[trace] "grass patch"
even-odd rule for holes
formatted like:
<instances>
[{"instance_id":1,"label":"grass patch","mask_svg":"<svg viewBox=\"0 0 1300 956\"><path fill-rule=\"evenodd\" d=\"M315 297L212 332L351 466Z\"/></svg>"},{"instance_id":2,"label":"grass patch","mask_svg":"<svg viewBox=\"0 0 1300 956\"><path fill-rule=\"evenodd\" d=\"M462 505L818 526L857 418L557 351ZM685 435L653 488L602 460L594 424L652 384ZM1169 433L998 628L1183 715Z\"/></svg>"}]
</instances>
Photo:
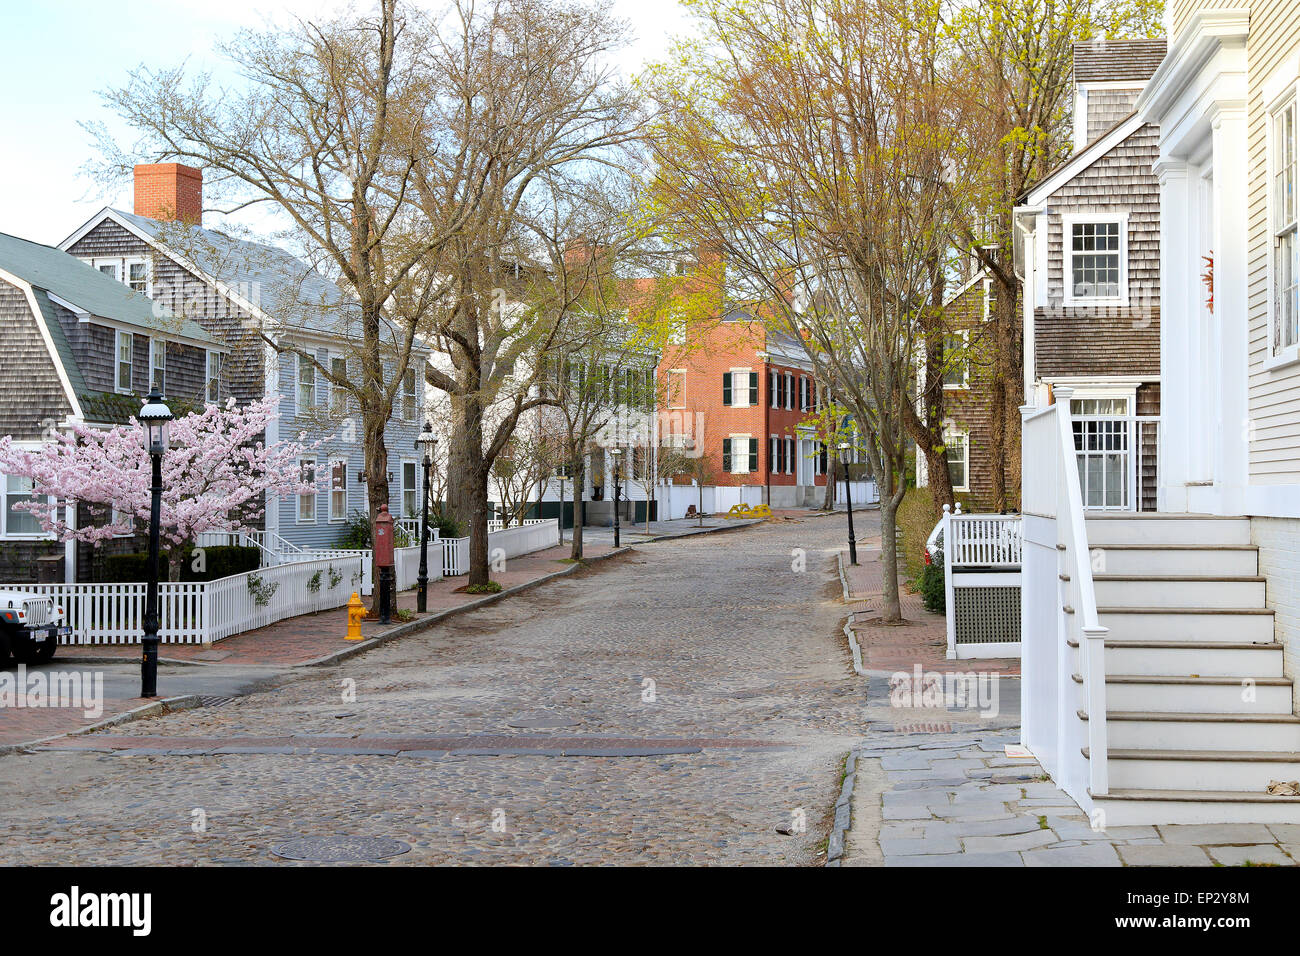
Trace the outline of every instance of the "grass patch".
<instances>
[{"instance_id":1,"label":"grass patch","mask_svg":"<svg viewBox=\"0 0 1300 956\"><path fill-rule=\"evenodd\" d=\"M494 581L490 581L485 584L477 585L470 585L465 588L465 593L477 595L486 594L493 594L500 593L503 589L502 585L498 582Z\"/></svg>"},{"instance_id":2,"label":"grass patch","mask_svg":"<svg viewBox=\"0 0 1300 956\"><path fill-rule=\"evenodd\" d=\"M1037 819L1040 830L1045 830L1049 829L1046 815L1040 815Z\"/></svg>"}]
</instances>

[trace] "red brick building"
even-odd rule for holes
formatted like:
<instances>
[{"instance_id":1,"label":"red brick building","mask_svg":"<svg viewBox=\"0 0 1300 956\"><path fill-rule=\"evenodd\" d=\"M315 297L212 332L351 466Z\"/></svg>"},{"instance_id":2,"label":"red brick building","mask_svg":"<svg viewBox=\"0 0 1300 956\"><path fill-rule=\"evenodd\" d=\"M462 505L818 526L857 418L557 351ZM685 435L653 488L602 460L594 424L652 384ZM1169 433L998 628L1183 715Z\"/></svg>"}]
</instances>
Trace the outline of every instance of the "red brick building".
<instances>
[{"instance_id":1,"label":"red brick building","mask_svg":"<svg viewBox=\"0 0 1300 956\"><path fill-rule=\"evenodd\" d=\"M688 324L680 351L666 350L659 367L664 433L685 434L708 460L711 486L738 491L719 495L718 508L734 499L754 503L761 501L779 508L820 504L825 483L826 451L812 432L819 391L799 342L772 333L747 313L733 312L722 319Z\"/></svg>"}]
</instances>

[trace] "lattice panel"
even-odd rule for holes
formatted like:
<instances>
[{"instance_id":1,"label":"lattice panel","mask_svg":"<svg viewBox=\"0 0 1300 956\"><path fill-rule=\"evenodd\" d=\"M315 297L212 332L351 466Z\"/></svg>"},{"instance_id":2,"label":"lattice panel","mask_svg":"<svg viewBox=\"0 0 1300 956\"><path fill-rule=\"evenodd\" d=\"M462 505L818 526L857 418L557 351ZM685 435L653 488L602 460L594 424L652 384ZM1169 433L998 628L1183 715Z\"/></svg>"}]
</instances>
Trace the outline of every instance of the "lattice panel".
<instances>
[{"instance_id":1,"label":"lattice panel","mask_svg":"<svg viewBox=\"0 0 1300 956\"><path fill-rule=\"evenodd\" d=\"M956 644L962 644L1017 642L1021 640L1020 587L953 587Z\"/></svg>"}]
</instances>

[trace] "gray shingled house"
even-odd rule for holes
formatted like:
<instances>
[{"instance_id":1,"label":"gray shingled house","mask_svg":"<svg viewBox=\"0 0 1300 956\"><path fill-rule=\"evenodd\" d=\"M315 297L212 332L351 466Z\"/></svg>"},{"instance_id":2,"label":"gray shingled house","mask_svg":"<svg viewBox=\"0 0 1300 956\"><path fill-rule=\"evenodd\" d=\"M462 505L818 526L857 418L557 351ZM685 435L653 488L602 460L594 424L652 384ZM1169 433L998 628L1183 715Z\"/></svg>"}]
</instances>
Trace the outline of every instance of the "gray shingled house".
<instances>
[{"instance_id":1,"label":"gray shingled house","mask_svg":"<svg viewBox=\"0 0 1300 956\"><path fill-rule=\"evenodd\" d=\"M1158 128L1143 121L1134 111L1139 94L1164 57L1164 40L1082 42L1074 47L1075 153L1024 196L1016 211L1017 245L1023 271L1026 391L1044 406L1054 385L1073 386L1072 413L1085 507L1096 510L1149 511L1156 509L1158 417L1160 413L1160 191L1154 167L1158 153Z\"/></svg>"},{"instance_id":2,"label":"gray shingled house","mask_svg":"<svg viewBox=\"0 0 1300 956\"><path fill-rule=\"evenodd\" d=\"M357 404L344 390L333 386L319 370L342 373L359 363L363 343L354 297L307 262L279 247L239 238L202 226L202 176L198 170L175 163L136 166L134 212L104 208L60 244L65 251L135 287L174 312L189 318L226 344L227 352L216 375L219 398L235 397L240 403L278 393L280 418L268 428L267 442L306 436L308 442L324 441L301 460L305 475L329 474L328 486L319 493L269 502L264 521L267 546L280 551L335 546L349 516L368 512L364 470L364 443ZM389 456L390 509L396 518L419 514L420 468L414 441L425 417L424 367L429 349L416 345L384 436Z\"/></svg>"},{"instance_id":3,"label":"gray shingled house","mask_svg":"<svg viewBox=\"0 0 1300 956\"><path fill-rule=\"evenodd\" d=\"M0 417L0 434L11 436L22 447L37 447L74 422L97 426L123 424L141 407L143 397L155 383L179 413L216 396L221 384L215 375L228 346L190 319L167 314L128 282L92 267L61 250L0 233ZM0 580L9 582L91 579L90 546L58 545L29 514L13 507L33 494L29 479L0 475L4 496L0 514ZM99 552L136 549L140 544L129 536L101 545ZM77 518L83 524L91 519L84 508Z\"/></svg>"}]
</instances>

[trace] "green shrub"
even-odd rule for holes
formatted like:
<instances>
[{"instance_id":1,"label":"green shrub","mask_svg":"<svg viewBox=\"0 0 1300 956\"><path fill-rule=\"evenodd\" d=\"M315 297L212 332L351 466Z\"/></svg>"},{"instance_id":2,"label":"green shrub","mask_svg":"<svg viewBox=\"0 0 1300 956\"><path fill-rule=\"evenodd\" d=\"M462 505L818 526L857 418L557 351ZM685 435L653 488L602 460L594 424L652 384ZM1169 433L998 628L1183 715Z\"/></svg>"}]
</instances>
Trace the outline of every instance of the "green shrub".
<instances>
[{"instance_id":1,"label":"green shrub","mask_svg":"<svg viewBox=\"0 0 1300 956\"><path fill-rule=\"evenodd\" d=\"M945 613L946 605L945 579L944 574L942 553L938 552L935 556L935 563L925 566L920 578L920 591L924 606L927 610L938 613Z\"/></svg>"},{"instance_id":2,"label":"green shrub","mask_svg":"<svg viewBox=\"0 0 1300 956\"><path fill-rule=\"evenodd\" d=\"M466 593L471 594L491 594L500 593L503 589L502 585L498 582L494 581L490 581L485 584L479 585L471 585L466 587Z\"/></svg>"},{"instance_id":3,"label":"green shrub","mask_svg":"<svg viewBox=\"0 0 1300 956\"><path fill-rule=\"evenodd\" d=\"M934 526L935 520L932 513L932 496L929 488L908 488L897 512L897 523L902 532L901 569L919 591L925 566L924 561L925 543Z\"/></svg>"},{"instance_id":4,"label":"green shrub","mask_svg":"<svg viewBox=\"0 0 1300 956\"><path fill-rule=\"evenodd\" d=\"M203 548L203 570L195 571L196 548L181 549L180 581L208 581L257 570L261 562L260 549L253 547L227 546L212 546ZM104 557L99 580L110 583L135 583L147 580L148 553L128 553ZM168 580L169 551L165 549L159 553L159 580Z\"/></svg>"},{"instance_id":5,"label":"green shrub","mask_svg":"<svg viewBox=\"0 0 1300 956\"><path fill-rule=\"evenodd\" d=\"M369 550L372 546L372 529L368 513L354 510L347 519L339 536L334 545L336 549L359 550ZM394 546L400 548L418 544L418 536L414 537L407 535L395 522L394 529ZM433 527L433 516L430 515L430 526Z\"/></svg>"}]
</instances>

